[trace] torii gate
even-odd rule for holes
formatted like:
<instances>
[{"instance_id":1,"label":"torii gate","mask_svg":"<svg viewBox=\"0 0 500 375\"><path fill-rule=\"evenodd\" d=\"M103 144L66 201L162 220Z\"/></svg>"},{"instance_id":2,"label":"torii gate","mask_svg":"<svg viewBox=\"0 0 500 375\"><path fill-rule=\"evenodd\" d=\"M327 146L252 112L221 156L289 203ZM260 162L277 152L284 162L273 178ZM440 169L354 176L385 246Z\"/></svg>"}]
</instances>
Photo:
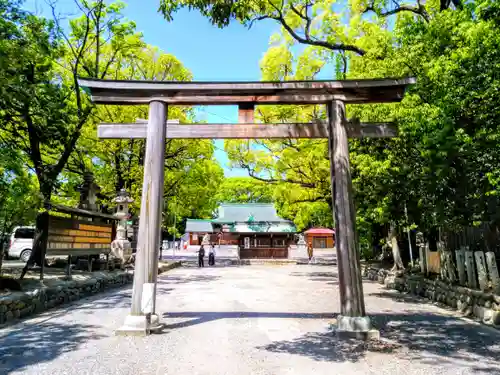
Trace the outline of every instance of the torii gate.
<instances>
[{"instance_id":1,"label":"torii gate","mask_svg":"<svg viewBox=\"0 0 500 375\"><path fill-rule=\"evenodd\" d=\"M329 138L329 149L332 196L336 229L336 240L341 308L340 314L337 318L337 332L339 336L368 338L378 335L378 331L373 330L365 309L356 230L348 147L348 137L390 137L398 135L396 127L388 123L362 123L347 120L345 116L345 104L363 104L401 101L407 86L415 83L415 78L329 81L241 82L172 82L150 81L119 81L86 79L80 78L79 85L89 90L94 104L149 105L149 121L129 124L103 124L98 127L99 138L146 138L146 151L137 248L131 310L119 332L125 334L145 335L160 324L155 311L156 287L164 178L164 159L166 139L197 138L219 139ZM328 120L311 123L279 124L254 124L254 106L264 104L323 104L327 106ZM239 105L239 124L167 124L168 105Z\"/></svg>"}]
</instances>

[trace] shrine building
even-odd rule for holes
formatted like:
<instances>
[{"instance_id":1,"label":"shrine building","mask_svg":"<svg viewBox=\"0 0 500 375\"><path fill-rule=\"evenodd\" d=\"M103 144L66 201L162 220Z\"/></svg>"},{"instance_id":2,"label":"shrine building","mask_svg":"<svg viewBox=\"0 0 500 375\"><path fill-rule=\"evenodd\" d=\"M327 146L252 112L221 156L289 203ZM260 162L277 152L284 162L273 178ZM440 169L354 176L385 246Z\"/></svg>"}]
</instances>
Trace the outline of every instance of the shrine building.
<instances>
[{"instance_id":1,"label":"shrine building","mask_svg":"<svg viewBox=\"0 0 500 375\"><path fill-rule=\"evenodd\" d=\"M295 242L296 227L292 221L286 220L278 216L273 204L250 203L246 204L221 204L218 210L216 218L203 220L199 219L187 219L185 232L189 235L189 247L199 247L205 234L210 234L210 242L228 250L239 252L240 259L259 258L288 258L288 247Z\"/></svg>"}]
</instances>

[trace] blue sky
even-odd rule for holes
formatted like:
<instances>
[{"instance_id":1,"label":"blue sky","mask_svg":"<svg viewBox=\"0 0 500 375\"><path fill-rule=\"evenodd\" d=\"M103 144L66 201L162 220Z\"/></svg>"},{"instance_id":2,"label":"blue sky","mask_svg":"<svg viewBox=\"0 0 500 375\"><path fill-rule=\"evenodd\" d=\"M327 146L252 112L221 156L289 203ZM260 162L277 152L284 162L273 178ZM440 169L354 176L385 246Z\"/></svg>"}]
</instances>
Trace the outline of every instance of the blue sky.
<instances>
[{"instance_id":1,"label":"blue sky","mask_svg":"<svg viewBox=\"0 0 500 375\"><path fill-rule=\"evenodd\" d=\"M157 46L165 52L173 54L192 72L196 81L260 80L259 62L269 45L269 38L275 32L279 31L279 27L275 22L268 20L255 23L251 31L237 23L233 23L225 29L219 29L209 23L207 19L201 16L198 12L183 10L174 15L174 19L170 24L157 12L159 0L133 0L128 2L123 14L128 18L136 22L138 31L142 32L147 43ZM237 122L237 106L208 106L198 109L198 119L210 122ZM234 169L230 170L227 166L228 162L227 156L223 149L223 141L216 141L216 158L224 168L226 176L247 176L246 170ZM49 9L44 0L27 0L26 6L44 16L51 17ZM59 0L58 5L59 11L64 14L76 14L73 0Z\"/></svg>"}]
</instances>

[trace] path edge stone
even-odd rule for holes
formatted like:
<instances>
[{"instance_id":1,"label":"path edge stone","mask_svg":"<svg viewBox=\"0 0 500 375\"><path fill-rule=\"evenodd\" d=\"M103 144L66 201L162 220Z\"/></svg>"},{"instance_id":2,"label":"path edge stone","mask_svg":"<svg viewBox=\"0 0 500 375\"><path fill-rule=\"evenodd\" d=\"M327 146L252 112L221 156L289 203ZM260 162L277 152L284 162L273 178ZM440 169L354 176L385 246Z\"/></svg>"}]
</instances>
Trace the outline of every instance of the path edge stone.
<instances>
[{"instance_id":1,"label":"path edge stone","mask_svg":"<svg viewBox=\"0 0 500 375\"><path fill-rule=\"evenodd\" d=\"M386 289L395 290L399 292L414 295L442 307L450 308L456 311L459 316L473 319L483 324L500 330L500 295L460 286L447 283L441 280L432 280L427 278L422 274L406 274L402 271L392 272L384 268L381 268L366 264L362 266L362 272L363 278L374 281L385 286Z\"/></svg>"},{"instance_id":2,"label":"path edge stone","mask_svg":"<svg viewBox=\"0 0 500 375\"><path fill-rule=\"evenodd\" d=\"M59 307L81 299L133 283L133 272L129 272L120 270L105 272L93 272L86 280L58 280L57 285L49 286L41 286L38 288L24 292L13 291L4 295L0 295L0 329L18 322L24 318L31 317L56 307ZM160 263L158 267L158 274L164 273L170 270L182 266L181 262Z\"/></svg>"}]
</instances>

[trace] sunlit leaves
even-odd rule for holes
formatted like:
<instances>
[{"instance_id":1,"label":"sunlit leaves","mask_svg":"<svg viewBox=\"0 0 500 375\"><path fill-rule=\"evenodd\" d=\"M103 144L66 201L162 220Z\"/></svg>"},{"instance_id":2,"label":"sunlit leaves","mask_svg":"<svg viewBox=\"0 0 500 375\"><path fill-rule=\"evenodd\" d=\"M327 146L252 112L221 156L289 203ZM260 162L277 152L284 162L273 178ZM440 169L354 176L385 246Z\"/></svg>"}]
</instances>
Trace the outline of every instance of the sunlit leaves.
<instances>
[{"instance_id":1,"label":"sunlit leaves","mask_svg":"<svg viewBox=\"0 0 500 375\"><path fill-rule=\"evenodd\" d=\"M224 179L223 183L218 187L216 197L217 201L221 203L269 203L273 201L273 196L274 186L264 182L256 180L250 177L229 177Z\"/></svg>"}]
</instances>

